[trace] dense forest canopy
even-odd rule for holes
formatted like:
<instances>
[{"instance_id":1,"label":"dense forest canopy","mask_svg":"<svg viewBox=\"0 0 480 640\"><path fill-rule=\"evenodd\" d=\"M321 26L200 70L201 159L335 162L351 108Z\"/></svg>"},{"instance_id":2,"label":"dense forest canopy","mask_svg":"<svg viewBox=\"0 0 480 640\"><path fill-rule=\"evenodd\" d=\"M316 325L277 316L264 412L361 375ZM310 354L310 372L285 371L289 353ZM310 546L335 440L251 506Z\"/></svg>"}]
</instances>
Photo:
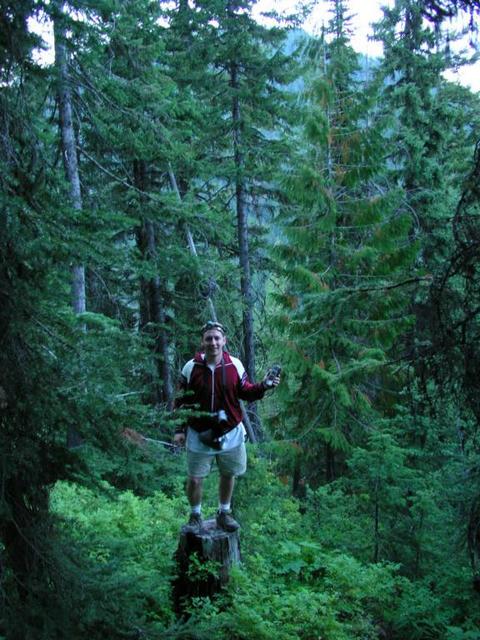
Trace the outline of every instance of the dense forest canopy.
<instances>
[{"instance_id":1,"label":"dense forest canopy","mask_svg":"<svg viewBox=\"0 0 480 640\"><path fill-rule=\"evenodd\" d=\"M385 54L368 62L351 47L352 20L346 0L325 0L330 17L317 38L298 32L294 18L266 27L252 19L253 0L19 0L1 3L0 54L0 598L0 637L15 640L173 638L475 640L480 628L480 102L478 94L445 79L445 71L468 62L452 52L448 18L464 10L474 32L480 7L477 1L395 0L372 29ZM228 349L242 359L251 378L259 380L272 361L283 365L281 385L257 408L248 405L250 465L235 494L235 510L242 522L242 563L221 598L192 601L188 618L176 620L171 601L174 550L186 513L183 454L171 448L172 433L183 416L172 410L180 368L199 346L199 327L215 315L228 329ZM54 64L37 61L41 38L30 31L31 20L48 21L54 32Z\"/></svg>"}]
</instances>

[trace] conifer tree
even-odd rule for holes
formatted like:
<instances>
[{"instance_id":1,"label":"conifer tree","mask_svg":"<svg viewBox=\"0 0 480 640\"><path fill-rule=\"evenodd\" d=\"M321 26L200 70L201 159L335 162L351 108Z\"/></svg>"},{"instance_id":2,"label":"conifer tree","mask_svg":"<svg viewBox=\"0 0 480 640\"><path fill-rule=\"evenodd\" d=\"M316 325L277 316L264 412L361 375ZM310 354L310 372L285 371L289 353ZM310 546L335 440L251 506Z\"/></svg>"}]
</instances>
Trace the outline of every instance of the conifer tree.
<instances>
[{"instance_id":1,"label":"conifer tree","mask_svg":"<svg viewBox=\"0 0 480 640\"><path fill-rule=\"evenodd\" d=\"M368 431L376 428L379 411L388 409L392 400L387 388L395 389L389 362L395 355L397 339L408 323L401 310L411 278L410 267L415 248L408 237L410 222L402 206L402 191L391 187L385 174L386 121L377 110L378 86L368 77L362 77L356 55L349 43L349 20L344 2L332 2L331 19L326 34L310 46L311 69L306 88L304 132L298 144L301 149L288 176L288 206L283 213L285 240L274 247L283 264L282 293L273 296L279 306L275 324L283 335L277 357L284 361L286 384L277 421L277 433L299 441L307 464L307 476L311 481L332 480L340 473L338 452L346 452L354 444L362 441ZM318 455L324 451L324 465L318 466Z\"/></svg>"},{"instance_id":2,"label":"conifer tree","mask_svg":"<svg viewBox=\"0 0 480 640\"><path fill-rule=\"evenodd\" d=\"M468 164L475 142L472 126L476 120L475 109L466 91L444 80L443 72L454 64L466 64L464 60L450 52L448 44L456 35L434 30L424 19L421 3L397 0L393 8L385 10L385 17L377 26L377 37L383 41L385 55L380 72L385 79L384 105L397 116L396 126L393 132L395 142L394 151L390 159L394 178L405 189L412 214L416 236L421 238L419 265L434 272L437 264L441 263L452 237L446 232L444 222L451 218L458 196L462 178L468 170ZM457 113L460 101L465 107ZM467 157L461 160L467 150ZM459 154L458 148L465 149Z\"/></svg>"},{"instance_id":3,"label":"conifer tree","mask_svg":"<svg viewBox=\"0 0 480 640\"><path fill-rule=\"evenodd\" d=\"M385 49L384 73L386 77L384 106L398 117L394 132L395 152L391 157L391 169L396 181L405 188L419 246L416 268L418 273L429 273L431 287L417 289L409 302L416 319L407 341L407 356L412 362L406 399L411 419L404 433L404 443L421 448L423 469L446 478L458 477L458 482L464 485L465 469L477 464L474 443L477 426L476 404L469 392L469 363L476 361L467 345L471 339L470 329L476 322L470 303L474 306L476 277L469 265L473 256L471 236L464 245L459 238L459 228L467 229L466 238L470 235L471 224L463 225L476 201L465 181L477 139L479 109L478 96L445 80L442 72L452 64L463 64L464 60L453 58L445 43L445 32L437 26L435 30L424 18L424 6L432 4L397 0L393 8L385 11L385 18L377 27ZM458 523L445 535L455 535L455 531L463 530L467 539L478 495L465 482L464 489L466 500L460 500L450 481L445 481L442 498L457 510ZM460 451L464 472L459 472L456 461ZM443 415L451 416L448 425L444 424ZM468 357L459 356L463 349L470 353ZM469 202L464 208L465 196Z\"/></svg>"},{"instance_id":4,"label":"conifer tree","mask_svg":"<svg viewBox=\"0 0 480 640\"><path fill-rule=\"evenodd\" d=\"M445 197L438 199L439 192L446 196L444 181L448 173L441 160L450 157L445 152L450 132L443 125L445 117L443 111L450 108L442 99L441 91L445 84L441 74L447 68L448 60L446 53L431 27L425 24L420 4L406 0L396 0L394 8L385 10L385 17L377 27L377 37L382 39L385 55L380 72L386 81L384 97L388 110L396 115L396 125L392 134L395 143L390 161L394 179L405 189L412 214L414 234L422 236L420 261L429 268L433 268L432 260L435 254L442 253L440 244L446 240L438 220L448 215L449 200L445 201Z\"/></svg>"},{"instance_id":5,"label":"conifer tree","mask_svg":"<svg viewBox=\"0 0 480 640\"><path fill-rule=\"evenodd\" d=\"M206 268L212 275L203 290L210 291L214 279L217 296L217 310L232 336L231 348L240 351L249 375L255 377L255 345L253 321L256 304L253 281L260 281L257 270L257 246L265 232L260 223L266 212L272 205L274 187L272 176L281 159L280 152L285 146L281 131L285 117L285 98L279 88L287 74L287 60L281 51L284 34L281 30L269 30L257 24L250 15L252 2L228 3L204 0L191 4L179 3L178 8L170 13L170 23L165 35L168 54L172 56L169 66L185 100L190 99L195 111L189 111L190 124L195 123L187 151L171 156L171 163L183 200L193 197L197 201L189 225L195 237L207 237L211 247L221 259L214 268ZM232 272L238 273L239 287L235 285ZM200 241L200 252L204 254L205 243ZM236 234L232 233L232 219L235 220ZM199 207L198 200L207 204ZM211 223L207 232L205 223Z\"/></svg>"},{"instance_id":6,"label":"conifer tree","mask_svg":"<svg viewBox=\"0 0 480 640\"><path fill-rule=\"evenodd\" d=\"M159 23L164 14L160 5L153 9L150 3L116 5L109 17L103 13L85 29L84 44L77 52L74 68L77 91L77 110L83 135L82 156L88 193L88 204L103 220L104 228L111 224L111 237L124 264L105 265L95 261L95 271L91 271L90 286L97 291L107 289L110 299L115 298L117 304L108 312L120 317L130 326L136 326L152 349L154 367L145 366L145 397L158 404L171 406L173 392L171 335L168 325L172 315L172 292L177 278L188 259L179 260L181 242L178 204L174 207L168 184L167 169L174 144L181 146L182 135L177 114L182 111L181 98L175 97L175 82L168 77L163 35L166 28ZM92 310L100 310L105 303L104 296L92 302ZM128 274L126 291L121 275ZM135 238L137 251L133 251L131 237Z\"/></svg>"},{"instance_id":7,"label":"conifer tree","mask_svg":"<svg viewBox=\"0 0 480 640\"><path fill-rule=\"evenodd\" d=\"M472 31L476 31L475 20L475 16L480 13L480 4L478 0L422 0L421 4L424 12L427 17L438 25L451 18L458 15L462 11L468 12L470 16L470 24L469 26Z\"/></svg>"},{"instance_id":8,"label":"conifer tree","mask_svg":"<svg viewBox=\"0 0 480 640\"><path fill-rule=\"evenodd\" d=\"M197 3L197 10L203 18L203 51L209 82L199 94L199 100L211 105L209 134L212 157L209 161L225 209L232 200L237 229L237 251L239 255L243 322L243 357L248 373L254 377L254 362L252 266L252 235L249 228L252 224L256 201L265 202L273 187L268 182L279 160L283 142L280 128L285 117L285 98L280 89L288 74L287 60L280 49L286 33L279 29L268 30L255 22L251 15L252 2L248 1L223 3L209 0Z\"/></svg>"},{"instance_id":9,"label":"conifer tree","mask_svg":"<svg viewBox=\"0 0 480 640\"><path fill-rule=\"evenodd\" d=\"M11 638L46 637L60 637L59 624L65 611L60 583L68 580L55 556L52 523L49 512L49 487L60 478L68 476L76 465L71 455L65 448L66 425L74 419L75 409L58 390L71 379L61 364L72 343L72 325L59 311L59 292L69 288L69 282L64 276L70 247L65 239L71 236L68 222L56 200L60 201L65 179L55 169L56 131L46 117L45 106L48 87L45 74L33 61L32 48L36 41L27 31L27 17L33 14L32 3L17 3L12 14L10 5L4 17L9 25L9 40L1 53L2 90L0 100L1 119L0 274L0 316L1 338L0 361L0 444L2 451L0 474L2 484L0 530L1 543L0 576L2 597L1 634ZM58 612L49 621L46 609Z\"/></svg>"},{"instance_id":10,"label":"conifer tree","mask_svg":"<svg viewBox=\"0 0 480 640\"><path fill-rule=\"evenodd\" d=\"M413 225L412 232L420 244L416 265L419 274L426 273L433 279L442 269L453 241L451 224L476 140L475 135L479 116L477 100L465 89L454 85L445 80L442 74L453 62L462 62L453 59L445 44L445 33L434 30L424 19L422 5L408 0L397 0L393 8L385 10L385 17L377 27L377 35L384 42L385 58L380 72L385 79L383 106L396 115L396 125L392 132L393 152L389 159L391 176L405 191ZM421 413L427 408L424 403L429 385L425 358L433 353L436 337L430 333L435 321L426 287L416 289L412 296L411 307L416 319L407 341L407 350L413 364L412 390L418 383L422 391L424 400L417 398L418 406L413 410ZM423 434L417 434L423 442Z\"/></svg>"}]
</instances>

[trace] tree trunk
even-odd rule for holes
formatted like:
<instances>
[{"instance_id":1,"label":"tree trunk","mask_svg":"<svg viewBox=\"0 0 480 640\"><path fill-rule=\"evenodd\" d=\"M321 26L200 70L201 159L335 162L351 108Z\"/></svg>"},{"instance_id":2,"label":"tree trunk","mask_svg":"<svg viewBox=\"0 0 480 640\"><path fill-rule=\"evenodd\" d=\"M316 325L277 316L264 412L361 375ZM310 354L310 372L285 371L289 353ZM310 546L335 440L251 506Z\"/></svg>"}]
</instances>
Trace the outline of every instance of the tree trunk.
<instances>
[{"instance_id":1,"label":"tree trunk","mask_svg":"<svg viewBox=\"0 0 480 640\"><path fill-rule=\"evenodd\" d=\"M236 172L236 193L235 200L236 204L237 228L241 277L241 291L243 307L243 323L244 337L243 342L244 352L243 356L245 368L249 376L253 381L255 374L255 358L253 324L253 295L251 281L247 212L245 204L245 189L243 173L244 163L242 148L240 103L237 93L234 93L232 100L233 137L234 157ZM231 87L236 91L238 87L238 70L236 64L232 62L230 72Z\"/></svg>"},{"instance_id":2,"label":"tree trunk","mask_svg":"<svg viewBox=\"0 0 480 640\"><path fill-rule=\"evenodd\" d=\"M325 473L327 482L331 482L335 479L336 475L335 466L335 452L330 444L326 443L325 446Z\"/></svg>"},{"instance_id":3,"label":"tree trunk","mask_svg":"<svg viewBox=\"0 0 480 640\"><path fill-rule=\"evenodd\" d=\"M184 614L193 598L202 597L214 597L228 582L231 567L241 562L239 531L229 532L217 528L215 518L204 522L202 530L198 533L193 533L184 526L181 531L179 544L175 556L177 567L177 575L173 581L173 599L175 612L180 616Z\"/></svg>"},{"instance_id":4,"label":"tree trunk","mask_svg":"<svg viewBox=\"0 0 480 640\"><path fill-rule=\"evenodd\" d=\"M57 73L57 88L59 108L61 139L62 153L65 171L69 185L70 201L74 210L78 212L82 211L82 201L78 163L76 138L73 124L72 109L72 102L65 35L65 29L61 15L54 20L55 62ZM72 266L72 284L71 288L72 306L75 314L80 314L86 312L85 266L78 263ZM79 446L83 441L79 433L73 425L69 425L67 431L67 447ZM86 328L83 324L82 328L85 332Z\"/></svg>"},{"instance_id":5,"label":"tree trunk","mask_svg":"<svg viewBox=\"0 0 480 640\"><path fill-rule=\"evenodd\" d=\"M206 298L209 312L209 319L216 321L218 320L216 310L210 293L210 289L213 290L217 287L215 282L209 282L207 288L207 294ZM184 227L186 238L190 253L198 260L198 255L193 237L189 227L186 223ZM175 193L179 202L182 202L182 199L176 178L170 165L169 164L168 170L169 180L172 189Z\"/></svg>"},{"instance_id":6,"label":"tree trunk","mask_svg":"<svg viewBox=\"0 0 480 640\"><path fill-rule=\"evenodd\" d=\"M251 380L255 380L255 349L254 342L253 309L254 304L251 278L249 248L248 217L245 201L245 186L243 173L244 167L244 160L242 148L241 121L240 103L237 91L239 87L238 78L238 65L232 61L230 68L230 84L234 92L232 102L233 142L235 167L236 171L236 191L235 195L241 281L242 312L243 326L243 360L246 371ZM251 419L252 429L254 435L253 442L261 439L261 427L255 403L249 403L247 413Z\"/></svg>"},{"instance_id":7,"label":"tree trunk","mask_svg":"<svg viewBox=\"0 0 480 640\"><path fill-rule=\"evenodd\" d=\"M305 481L302 472L302 463L304 455L304 452L298 441L295 445L295 453L293 473L292 480L292 495L297 498L302 499L306 499L306 490Z\"/></svg>"},{"instance_id":8,"label":"tree trunk","mask_svg":"<svg viewBox=\"0 0 480 640\"><path fill-rule=\"evenodd\" d=\"M379 483L380 481L378 477L375 479L374 498L374 545L373 562L377 563L379 559Z\"/></svg>"},{"instance_id":9,"label":"tree trunk","mask_svg":"<svg viewBox=\"0 0 480 640\"><path fill-rule=\"evenodd\" d=\"M166 329L166 317L160 277L156 275L149 281L150 315L151 320L155 327L155 352L159 376L162 381L162 389L161 398L166 405L168 410L173 410L173 390L172 386L169 362L169 344ZM147 220L145 224L148 252L148 256L152 262L156 262L157 252L157 246L155 228L153 221Z\"/></svg>"},{"instance_id":10,"label":"tree trunk","mask_svg":"<svg viewBox=\"0 0 480 640\"><path fill-rule=\"evenodd\" d=\"M55 63L57 71L59 109L63 160L66 174L70 189L70 198L72 206L77 212L82 210L82 201L75 131L73 126L72 103L65 37L65 28L61 22L61 18L57 18L54 23L55 53ZM75 264L72 268L72 306L76 314L84 313L86 309L85 276L85 267L80 264Z\"/></svg>"},{"instance_id":11,"label":"tree trunk","mask_svg":"<svg viewBox=\"0 0 480 640\"><path fill-rule=\"evenodd\" d=\"M165 304L162 292L162 280L157 274L148 280L141 278L140 287L141 300L140 305L140 328L144 329L152 325L155 339L154 351L158 376L161 384L156 383L156 403L164 402L170 411L173 407L173 388L169 363L170 357L170 346L166 329L166 321ZM158 241L158 226L151 220L145 219L137 231L137 242L141 255L155 265L158 257L157 245ZM134 177L135 185L141 192L146 192L148 188L146 163L141 160L134 160Z\"/></svg>"}]
</instances>

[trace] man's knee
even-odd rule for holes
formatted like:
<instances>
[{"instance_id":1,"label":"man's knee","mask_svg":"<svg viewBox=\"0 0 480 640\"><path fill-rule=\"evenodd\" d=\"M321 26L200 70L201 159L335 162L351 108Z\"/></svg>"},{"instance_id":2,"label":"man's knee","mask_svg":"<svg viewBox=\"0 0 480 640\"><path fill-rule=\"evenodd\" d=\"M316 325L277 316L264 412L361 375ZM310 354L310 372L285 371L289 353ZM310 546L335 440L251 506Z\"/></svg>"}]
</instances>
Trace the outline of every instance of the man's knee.
<instances>
[{"instance_id":1,"label":"man's knee","mask_svg":"<svg viewBox=\"0 0 480 640\"><path fill-rule=\"evenodd\" d=\"M198 488L202 486L203 484L203 478L201 477L195 477L189 476L187 481L189 485L193 488Z\"/></svg>"}]
</instances>

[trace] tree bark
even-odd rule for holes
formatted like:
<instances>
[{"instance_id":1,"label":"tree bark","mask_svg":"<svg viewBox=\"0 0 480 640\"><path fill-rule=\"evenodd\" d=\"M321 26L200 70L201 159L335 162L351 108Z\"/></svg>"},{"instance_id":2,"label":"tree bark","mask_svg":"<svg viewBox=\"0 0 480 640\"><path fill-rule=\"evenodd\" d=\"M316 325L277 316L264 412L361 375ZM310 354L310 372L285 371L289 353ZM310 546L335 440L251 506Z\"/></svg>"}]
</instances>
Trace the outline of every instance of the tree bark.
<instances>
[{"instance_id":1,"label":"tree bark","mask_svg":"<svg viewBox=\"0 0 480 640\"><path fill-rule=\"evenodd\" d=\"M156 403L164 402L170 411L173 407L173 387L170 366L170 346L166 329L166 317L164 297L162 293L163 286L160 276L157 274L148 280L141 278L140 326L143 330L151 324L154 328L155 343L154 352L159 379L162 383L156 385ZM158 257L158 226L151 219L144 219L137 233L137 242L141 255L155 265ZM141 160L134 160L134 175L135 185L141 192L148 191L146 163Z\"/></svg>"},{"instance_id":2,"label":"tree bark","mask_svg":"<svg viewBox=\"0 0 480 640\"><path fill-rule=\"evenodd\" d=\"M373 562L377 563L379 559L379 485L380 481L378 477L375 479L374 498L374 545Z\"/></svg>"},{"instance_id":3,"label":"tree bark","mask_svg":"<svg viewBox=\"0 0 480 640\"><path fill-rule=\"evenodd\" d=\"M54 19L55 64L57 72L57 89L59 109L62 154L65 171L69 187L70 202L74 210L79 213L82 209L82 200L78 162L76 137L73 123L71 85L66 44L65 27L63 21L63 8L60 4L59 11L59 16ZM85 268L83 264L74 263L71 269L71 289L72 307L75 314L83 314L86 310L86 299ZM69 425L67 431L67 447L79 446L83 441L79 433L73 425ZM81 329L86 330L85 324Z\"/></svg>"},{"instance_id":4,"label":"tree bark","mask_svg":"<svg viewBox=\"0 0 480 640\"><path fill-rule=\"evenodd\" d=\"M239 84L238 79L238 65L233 61L230 66L230 85L233 90L232 105L233 139L234 159L236 174L235 182L236 190L235 196L241 284L243 332L243 362L248 375L251 380L255 380L255 354L253 308L254 304L251 277L249 248L248 215L245 200L244 159L242 148L242 128L240 104L238 93ZM254 435L253 442L261 438L261 427L255 403L249 403L248 408L251 418L252 430Z\"/></svg>"},{"instance_id":5,"label":"tree bark","mask_svg":"<svg viewBox=\"0 0 480 640\"><path fill-rule=\"evenodd\" d=\"M57 73L59 110L63 160L69 187L71 204L74 210L82 211L82 201L78 163L76 138L73 124L71 91L70 84L70 77L68 69L68 60L65 39L65 29L60 16L54 20L55 62ZM86 309L85 274L85 267L81 264L75 264L72 268L72 306L76 314L84 313Z\"/></svg>"},{"instance_id":6,"label":"tree bark","mask_svg":"<svg viewBox=\"0 0 480 640\"><path fill-rule=\"evenodd\" d=\"M325 446L325 469L326 481L331 482L335 479L336 475L335 466L335 451L330 444L326 443Z\"/></svg>"},{"instance_id":7,"label":"tree bark","mask_svg":"<svg viewBox=\"0 0 480 640\"><path fill-rule=\"evenodd\" d=\"M173 581L173 595L174 609L178 616L183 615L191 602L192 598L201 597L214 597L228 582L231 567L241 562L239 531L227 532L217 528L215 519L204 521L202 530L198 533L193 533L184 526L181 531L179 544L175 556L177 567L177 574Z\"/></svg>"},{"instance_id":8,"label":"tree bark","mask_svg":"<svg viewBox=\"0 0 480 640\"><path fill-rule=\"evenodd\" d=\"M230 83L234 93L232 100L233 142L236 176L236 191L235 195L240 268L241 274L241 285L243 325L244 335L243 344L244 352L243 356L245 368L250 378L254 380L255 372L255 356L253 322L253 295L251 281L251 276L249 250L248 223L247 211L245 203L244 164L244 158L242 148L242 140L240 103L237 92L239 87L238 78L238 66L233 62L230 67Z\"/></svg>"},{"instance_id":9,"label":"tree bark","mask_svg":"<svg viewBox=\"0 0 480 640\"><path fill-rule=\"evenodd\" d=\"M169 346L168 337L166 331L166 317L160 277L156 275L149 281L150 315L151 320L155 327L156 336L155 343L155 352L159 376L162 381L162 400L166 403L168 411L173 409L173 390L169 362ZM152 262L156 262L157 254L157 243L154 223L150 220L146 220L145 224L148 252L149 257Z\"/></svg>"}]
</instances>

